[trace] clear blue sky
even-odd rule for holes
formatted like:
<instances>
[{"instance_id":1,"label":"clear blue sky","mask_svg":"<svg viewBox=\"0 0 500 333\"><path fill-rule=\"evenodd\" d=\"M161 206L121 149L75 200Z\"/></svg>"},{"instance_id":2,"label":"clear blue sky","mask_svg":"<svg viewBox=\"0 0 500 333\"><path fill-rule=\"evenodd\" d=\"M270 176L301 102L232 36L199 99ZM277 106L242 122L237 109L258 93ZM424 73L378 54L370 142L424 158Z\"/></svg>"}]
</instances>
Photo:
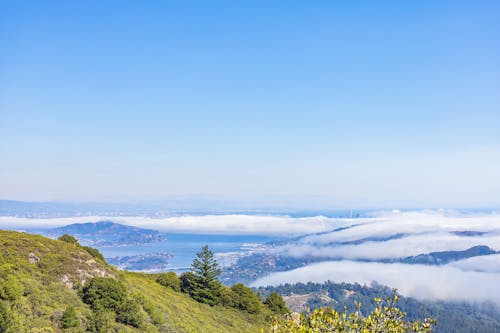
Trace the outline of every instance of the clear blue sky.
<instances>
[{"instance_id":1,"label":"clear blue sky","mask_svg":"<svg viewBox=\"0 0 500 333\"><path fill-rule=\"evenodd\" d=\"M182 195L269 200L338 207L415 206L488 206L500 204L500 1L437 1L3 1L0 18L0 198L26 200L98 201L153 200Z\"/></svg>"}]
</instances>

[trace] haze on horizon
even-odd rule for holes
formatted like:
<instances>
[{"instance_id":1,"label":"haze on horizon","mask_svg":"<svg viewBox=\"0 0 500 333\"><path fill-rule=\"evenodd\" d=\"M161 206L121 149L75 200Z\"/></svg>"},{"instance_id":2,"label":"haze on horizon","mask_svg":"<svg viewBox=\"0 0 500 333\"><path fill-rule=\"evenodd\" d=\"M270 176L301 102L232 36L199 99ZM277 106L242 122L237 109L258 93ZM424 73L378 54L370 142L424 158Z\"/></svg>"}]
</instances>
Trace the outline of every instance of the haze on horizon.
<instances>
[{"instance_id":1,"label":"haze on horizon","mask_svg":"<svg viewBox=\"0 0 500 333\"><path fill-rule=\"evenodd\" d=\"M3 3L0 19L0 198L30 201L104 201L157 200L174 197L219 198L254 202L257 207L265 203L335 207L497 207L500 200L500 7L499 1L335 2L302 3L297 1L236 3L230 1L165 3L24 1Z\"/></svg>"}]
</instances>

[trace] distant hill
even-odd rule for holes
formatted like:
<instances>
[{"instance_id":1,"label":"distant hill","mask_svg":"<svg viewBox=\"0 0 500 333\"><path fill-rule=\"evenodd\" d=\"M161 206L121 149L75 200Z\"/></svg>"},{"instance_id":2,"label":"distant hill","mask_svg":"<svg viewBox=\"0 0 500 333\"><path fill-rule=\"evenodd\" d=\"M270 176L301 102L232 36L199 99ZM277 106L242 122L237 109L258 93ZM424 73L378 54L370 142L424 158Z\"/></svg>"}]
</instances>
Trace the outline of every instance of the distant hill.
<instances>
[{"instance_id":1,"label":"distant hill","mask_svg":"<svg viewBox=\"0 0 500 333\"><path fill-rule=\"evenodd\" d=\"M43 231L42 234L51 238L56 238L64 234L69 234L77 238L79 242L85 245L100 247L123 245L131 245L158 242L166 239L166 237L156 230L147 229L119 224L109 221L101 221L94 223L78 223L51 229L47 231Z\"/></svg>"},{"instance_id":2,"label":"distant hill","mask_svg":"<svg viewBox=\"0 0 500 333\"><path fill-rule=\"evenodd\" d=\"M271 253L255 253L239 258L235 264L224 268L222 276L223 281L228 284L237 283L249 283L273 272L287 271L314 263L328 261L342 260L342 258L321 257L315 256L294 257L281 254L275 254ZM364 262L400 263L411 264L434 265L444 265L451 262L478 256L492 255L499 252L484 245L478 245L465 250L453 251L446 251L434 252L401 258L382 259L374 260L357 260Z\"/></svg>"},{"instance_id":3,"label":"distant hill","mask_svg":"<svg viewBox=\"0 0 500 333\"><path fill-rule=\"evenodd\" d=\"M232 308L198 303L185 294L166 288L155 281L157 275L125 272L116 269L91 254L80 246L31 234L9 231L0 231L0 332L16 333L21 332L52 332L56 333L69 332L92 332L92 325L97 321L107 320L111 324L106 332L137 333L188 332L221 333L227 332L256 333L267 325L266 318L270 312L254 314ZM121 282L133 298L140 301L135 311L145 319L139 328L125 323L127 318L121 318L122 322L115 321L114 317L95 317L90 306L83 302L80 292L83 283L94 277L108 277ZM78 319L84 322L84 328L67 330L61 328L60 322L67 307L72 307ZM17 328L4 331L7 316L11 325Z\"/></svg>"},{"instance_id":4,"label":"distant hill","mask_svg":"<svg viewBox=\"0 0 500 333\"><path fill-rule=\"evenodd\" d=\"M454 261L461 260L473 257L480 256L489 255L499 253L487 246L482 245L478 245L470 248L466 250L458 251L449 251L433 252L426 254L421 254L416 256L412 256L397 260L391 262L398 262L410 264L438 265L443 265Z\"/></svg>"},{"instance_id":5,"label":"distant hill","mask_svg":"<svg viewBox=\"0 0 500 333\"><path fill-rule=\"evenodd\" d=\"M133 271L152 272L157 272L168 271L170 267L169 264L171 258L172 260L173 255L166 253L147 253L149 254L144 254L129 256L123 256L109 257L105 260L110 264L120 269L125 270Z\"/></svg>"}]
</instances>

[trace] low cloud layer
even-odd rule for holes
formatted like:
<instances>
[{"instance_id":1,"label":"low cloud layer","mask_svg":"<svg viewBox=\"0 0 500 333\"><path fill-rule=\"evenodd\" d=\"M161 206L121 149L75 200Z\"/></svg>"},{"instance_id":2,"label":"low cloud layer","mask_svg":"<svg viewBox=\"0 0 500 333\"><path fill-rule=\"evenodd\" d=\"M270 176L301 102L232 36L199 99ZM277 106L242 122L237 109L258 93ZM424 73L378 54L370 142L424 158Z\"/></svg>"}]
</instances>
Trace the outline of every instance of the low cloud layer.
<instances>
[{"instance_id":1,"label":"low cloud layer","mask_svg":"<svg viewBox=\"0 0 500 333\"><path fill-rule=\"evenodd\" d=\"M473 271L495 273L500 273L500 254L493 254L495 255L482 256L474 257L462 260L457 261L449 264L449 266L455 267L465 271ZM500 279L499 282L500 285Z\"/></svg>"},{"instance_id":2,"label":"low cloud layer","mask_svg":"<svg viewBox=\"0 0 500 333\"><path fill-rule=\"evenodd\" d=\"M196 233L200 234L257 235L288 236L322 232L353 224L352 220L346 219L330 218L322 216L296 218L287 216L263 215L208 215L196 216L192 215L182 216L175 216L164 218L130 217L106 217L92 216L82 217L37 219L0 216L0 228L10 229L51 228L76 223L94 222L108 220L118 223L168 232Z\"/></svg>"},{"instance_id":3,"label":"low cloud layer","mask_svg":"<svg viewBox=\"0 0 500 333\"><path fill-rule=\"evenodd\" d=\"M343 260L311 265L290 271L272 274L255 282L254 286L261 285L311 281L322 282L327 280L365 283L369 284L374 281L399 289L401 293L421 299L481 301L490 300L500 303L500 255L481 256L454 262L442 267L400 264L368 263L353 260L364 259L374 260L412 256L424 253L455 250L460 251L478 245L487 245L495 250L500 251L500 214L462 214L454 212L440 211L398 212L400 211L378 213L369 218L349 219L330 218L322 216L296 218L288 216L235 214L231 215L174 216L163 218L131 217L103 217L99 216L87 217L36 219L0 216L0 228L20 230L38 228L48 228L76 223L95 222L105 220L167 232L207 234L287 236L303 236L286 244L264 250L296 257L306 256L329 257Z\"/></svg>"},{"instance_id":4,"label":"low cloud layer","mask_svg":"<svg viewBox=\"0 0 500 333\"><path fill-rule=\"evenodd\" d=\"M500 273L465 272L455 267L449 266L432 266L397 264L367 263L348 261L337 261L335 262L324 262L310 265L286 272L275 273L253 282L252 287L311 281L321 283L326 281L359 283L368 285L375 281L382 284L397 288L401 294L423 300L438 300L480 302L490 300L500 304Z\"/></svg>"},{"instance_id":5,"label":"low cloud layer","mask_svg":"<svg viewBox=\"0 0 500 333\"><path fill-rule=\"evenodd\" d=\"M284 245L275 250L283 254L295 257L309 256L334 258L339 259L364 259L371 260L407 257L425 253L447 251L461 251L479 245L485 245L500 251L500 216L496 214L468 215L440 212L423 212L393 212L381 214L373 218L355 220L355 226L338 231L333 231L315 235L305 236L296 241Z\"/></svg>"}]
</instances>

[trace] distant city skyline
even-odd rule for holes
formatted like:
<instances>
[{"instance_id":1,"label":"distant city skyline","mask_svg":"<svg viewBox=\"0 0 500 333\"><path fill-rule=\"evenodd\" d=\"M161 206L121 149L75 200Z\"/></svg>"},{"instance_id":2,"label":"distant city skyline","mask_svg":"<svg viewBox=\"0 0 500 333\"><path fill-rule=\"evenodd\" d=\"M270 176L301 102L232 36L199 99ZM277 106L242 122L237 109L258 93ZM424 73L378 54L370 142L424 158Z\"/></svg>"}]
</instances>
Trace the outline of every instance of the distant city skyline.
<instances>
[{"instance_id":1,"label":"distant city skyline","mask_svg":"<svg viewBox=\"0 0 500 333\"><path fill-rule=\"evenodd\" d=\"M0 23L0 199L29 201L106 202L160 201L179 197L244 203L251 207L276 206L304 208L499 207L500 200L500 1L337 2L259 1L244 4L228 1L200 2L90 2L25 1L2 4Z\"/></svg>"}]
</instances>

